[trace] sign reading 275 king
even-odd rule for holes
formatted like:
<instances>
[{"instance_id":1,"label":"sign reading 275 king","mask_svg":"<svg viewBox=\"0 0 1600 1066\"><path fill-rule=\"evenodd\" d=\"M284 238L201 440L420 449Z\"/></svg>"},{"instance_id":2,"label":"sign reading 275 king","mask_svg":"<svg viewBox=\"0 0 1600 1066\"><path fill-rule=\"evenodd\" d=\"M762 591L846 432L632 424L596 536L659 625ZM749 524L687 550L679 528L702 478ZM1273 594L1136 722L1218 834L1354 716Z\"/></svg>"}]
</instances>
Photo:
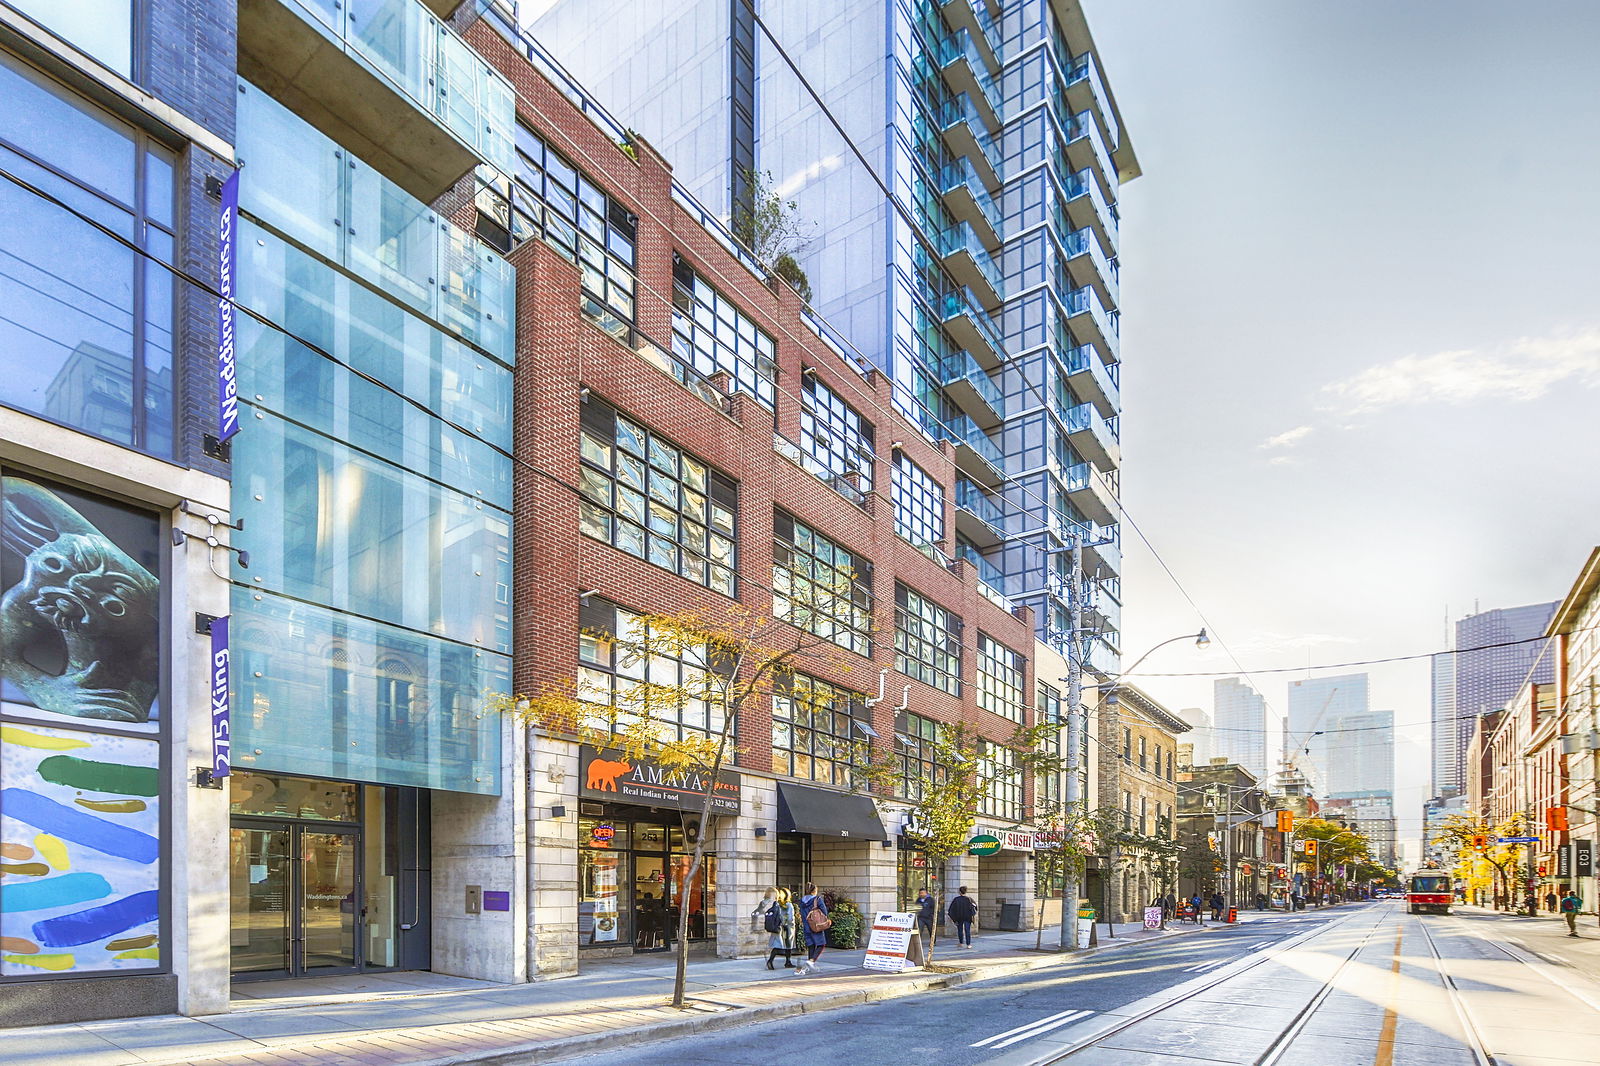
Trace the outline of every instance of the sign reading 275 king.
<instances>
[{"instance_id":1,"label":"sign reading 275 king","mask_svg":"<svg viewBox=\"0 0 1600 1066\"><path fill-rule=\"evenodd\" d=\"M615 752L584 745L580 747L581 798L699 812L711 780L709 773L696 769L668 769L650 759L637 759ZM737 815L740 811L741 780L738 774L725 772L718 776L712 788L711 813Z\"/></svg>"}]
</instances>

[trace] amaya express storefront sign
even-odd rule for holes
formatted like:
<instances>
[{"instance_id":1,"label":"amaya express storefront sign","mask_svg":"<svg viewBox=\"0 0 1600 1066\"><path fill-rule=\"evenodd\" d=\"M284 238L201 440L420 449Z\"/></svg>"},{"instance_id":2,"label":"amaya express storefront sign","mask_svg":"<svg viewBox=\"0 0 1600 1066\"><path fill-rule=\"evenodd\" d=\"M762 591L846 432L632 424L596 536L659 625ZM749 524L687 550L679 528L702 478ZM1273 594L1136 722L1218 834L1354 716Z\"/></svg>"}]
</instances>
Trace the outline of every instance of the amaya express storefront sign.
<instances>
[{"instance_id":1,"label":"amaya express storefront sign","mask_svg":"<svg viewBox=\"0 0 1600 1066\"><path fill-rule=\"evenodd\" d=\"M581 797L585 799L695 812L700 811L708 788L712 791L711 813L715 815L736 815L740 813L741 780L738 774L723 772L713 783L709 775L696 769L668 769L649 759L635 759L613 751L582 745L580 749Z\"/></svg>"}]
</instances>

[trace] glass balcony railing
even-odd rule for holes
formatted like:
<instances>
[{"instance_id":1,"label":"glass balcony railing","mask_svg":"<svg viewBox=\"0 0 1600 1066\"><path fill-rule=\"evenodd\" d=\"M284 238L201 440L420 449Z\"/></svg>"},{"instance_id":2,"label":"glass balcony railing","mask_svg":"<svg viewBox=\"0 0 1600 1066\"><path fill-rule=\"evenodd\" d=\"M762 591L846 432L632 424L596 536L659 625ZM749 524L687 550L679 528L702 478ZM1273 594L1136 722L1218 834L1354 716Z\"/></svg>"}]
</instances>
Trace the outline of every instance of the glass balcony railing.
<instances>
[{"instance_id":1,"label":"glass balcony railing","mask_svg":"<svg viewBox=\"0 0 1600 1066\"><path fill-rule=\"evenodd\" d=\"M1096 165L1110 184L1116 183L1116 171L1112 163L1109 152L1103 141L1099 125L1095 122L1092 112L1085 110L1070 117L1066 123L1067 142L1070 148L1086 144L1090 149Z\"/></svg>"},{"instance_id":2,"label":"glass balcony railing","mask_svg":"<svg viewBox=\"0 0 1600 1066\"><path fill-rule=\"evenodd\" d=\"M365 66L377 73L505 175L514 172L513 139L516 101L510 84L418 0L278 0Z\"/></svg>"},{"instance_id":3,"label":"glass balcony railing","mask_svg":"<svg viewBox=\"0 0 1600 1066\"><path fill-rule=\"evenodd\" d=\"M1011 610L1011 606L1004 590L1007 583L1003 571L994 563L979 552L975 546L965 543L958 544L957 557L971 563L976 570L980 583L994 593L988 597L1007 610Z\"/></svg>"},{"instance_id":4,"label":"glass balcony railing","mask_svg":"<svg viewBox=\"0 0 1600 1066\"><path fill-rule=\"evenodd\" d=\"M958 415L947 419L943 423L943 435L961 448L968 448L996 474L1004 476L1005 470L1004 454L993 439L968 416Z\"/></svg>"},{"instance_id":5,"label":"glass balcony railing","mask_svg":"<svg viewBox=\"0 0 1600 1066\"><path fill-rule=\"evenodd\" d=\"M1063 411L1063 420L1077 452L1105 469L1116 465L1120 452L1117 421L1115 417L1109 419L1103 418L1093 404L1083 403Z\"/></svg>"},{"instance_id":6,"label":"glass balcony railing","mask_svg":"<svg viewBox=\"0 0 1600 1066\"><path fill-rule=\"evenodd\" d=\"M996 362L1003 361L1005 351L1002 335L991 317L969 288L963 287L960 291L946 294L943 299L941 310L943 322L950 326L954 320L962 319L981 342L991 351Z\"/></svg>"},{"instance_id":7,"label":"glass balcony railing","mask_svg":"<svg viewBox=\"0 0 1600 1066\"><path fill-rule=\"evenodd\" d=\"M944 357L937 368L940 383L948 389L970 389L993 413L997 419L1004 419L1006 412L1006 402L1002 392L985 371L969 353L963 350Z\"/></svg>"},{"instance_id":8,"label":"glass balcony railing","mask_svg":"<svg viewBox=\"0 0 1600 1066\"><path fill-rule=\"evenodd\" d=\"M1119 302L1120 284L1118 261L1107 257L1092 227L1085 226L1066 234L1063 242L1065 251L1069 259L1084 256L1088 257L1108 297L1108 302L1114 304Z\"/></svg>"},{"instance_id":9,"label":"glass balcony railing","mask_svg":"<svg viewBox=\"0 0 1600 1066\"><path fill-rule=\"evenodd\" d=\"M1115 250L1119 240L1119 221L1115 207L1108 202L1100 185L1089 168L1083 168L1067 176L1065 183L1066 206L1075 225L1080 225L1087 221L1072 212L1077 200L1092 206L1093 219L1106 236L1108 244Z\"/></svg>"},{"instance_id":10,"label":"glass balcony railing","mask_svg":"<svg viewBox=\"0 0 1600 1066\"><path fill-rule=\"evenodd\" d=\"M958 478L956 484L956 506L977 517L997 533L1003 536L1007 530L1004 508L997 500L976 483L964 478Z\"/></svg>"},{"instance_id":11,"label":"glass balcony railing","mask_svg":"<svg viewBox=\"0 0 1600 1066\"><path fill-rule=\"evenodd\" d=\"M970 197L991 233L997 241L1001 239L1001 214L986 186L969 159L963 157L943 168L939 187L944 195L959 194Z\"/></svg>"},{"instance_id":12,"label":"glass balcony railing","mask_svg":"<svg viewBox=\"0 0 1600 1066\"><path fill-rule=\"evenodd\" d=\"M1118 358L1120 346L1119 330L1120 326L1120 317L1118 312L1106 309L1098 291L1092 286L1084 286L1065 294L1064 301L1070 319L1080 316L1087 316L1102 340L1105 351L1113 359ZM1082 331L1074 329L1075 335L1082 336Z\"/></svg>"},{"instance_id":13,"label":"glass balcony railing","mask_svg":"<svg viewBox=\"0 0 1600 1066\"><path fill-rule=\"evenodd\" d=\"M1084 53L1074 58L1066 78L1066 85L1069 90L1076 88L1086 88L1096 110L1109 133L1108 142L1113 151L1120 143L1120 130L1094 53Z\"/></svg>"},{"instance_id":14,"label":"glass balcony railing","mask_svg":"<svg viewBox=\"0 0 1600 1066\"><path fill-rule=\"evenodd\" d=\"M1079 345L1064 352L1065 365L1070 382L1081 397L1092 389L1097 390L1104 399L1103 406L1115 410L1120 407L1120 394L1118 364L1106 364L1092 345ZM1089 387L1081 387L1079 383L1083 377L1089 378Z\"/></svg>"},{"instance_id":15,"label":"glass balcony railing","mask_svg":"<svg viewBox=\"0 0 1600 1066\"><path fill-rule=\"evenodd\" d=\"M963 92L954 95L941 109L939 119L942 131L956 153L974 158L975 164L986 169L996 184L1004 180L1003 152L988 128L987 122L970 95Z\"/></svg>"},{"instance_id":16,"label":"glass balcony railing","mask_svg":"<svg viewBox=\"0 0 1600 1066\"><path fill-rule=\"evenodd\" d=\"M508 364L514 361L515 276L513 268L490 248L419 201L253 85L239 81L237 150L242 161L239 202L244 210L281 233Z\"/></svg>"},{"instance_id":17,"label":"glass balcony railing","mask_svg":"<svg viewBox=\"0 0 1600 1066\"><path fill-rule=\"evenodd\" d=\"M994 81L982 52L967 29L963 28L954 32L945 40L938 57L940 66L955 92L977 92L981 105L986 107L985 124L993 131L1000 127L1002 114Z\"/></svg>"},{"instance_id":18,"label":"glass balcony railing","mask_svg":"<svg viewBox=\"0 0 1600 1066\"><path fill-rule=\"evenodd\" d=\"M1002 274L989 251L979 238L971 224L963 221L951 226L942 236L940 242L941 256L947 260L953 257L964 254L971 260L977 273L994 295L994 303L1004 302L1006 290Z\"/></svg>"}]
</instances>

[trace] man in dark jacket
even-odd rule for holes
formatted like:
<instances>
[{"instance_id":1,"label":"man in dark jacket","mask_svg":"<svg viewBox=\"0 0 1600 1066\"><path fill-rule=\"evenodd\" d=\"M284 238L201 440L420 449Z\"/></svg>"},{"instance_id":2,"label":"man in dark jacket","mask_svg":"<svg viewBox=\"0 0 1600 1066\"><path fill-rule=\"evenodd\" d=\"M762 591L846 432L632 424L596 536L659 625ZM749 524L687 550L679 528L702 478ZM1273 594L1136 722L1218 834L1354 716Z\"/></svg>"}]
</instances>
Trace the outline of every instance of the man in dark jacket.
<instances>
[{"instance_id":1,"label":"man in dark jacket","mask_svg":"<svg viewBox=\"0 0 1600 1066\"><path fill-rule=\"evenodd\" d=\"M958 943L963 947L971 949L972 926L978 912L978 906L968 895L968 886L961 886L957 897L951 900L947 909L947 914L951 922L955 925L958 936Z\"/></svg>"},{"instance_id":2,"label":"man in dark jacket","mask_svg":"<svg viewBox=\"0 0 1600 1066\"><path fill-rule=\"evenodd\" d=\"M1220 921L1222 917L1222 913L1225 905L1223 897L1220 892L1215 892L1210 898L1209 904L1211 908L1214 921Z\"/></svg>"},{"instance_id":3,"label":"man in dark jacket","mask_svg":"<svg viewBox=\"0 0 1600 1066\"><path fill-rule=\"evenodd\" d=\"M924 941L924 950L926 950L926 942L931 938L936 909L936 900L925 888L918 891L917 904L917 922Z\"/></svg>"}]
</instances>

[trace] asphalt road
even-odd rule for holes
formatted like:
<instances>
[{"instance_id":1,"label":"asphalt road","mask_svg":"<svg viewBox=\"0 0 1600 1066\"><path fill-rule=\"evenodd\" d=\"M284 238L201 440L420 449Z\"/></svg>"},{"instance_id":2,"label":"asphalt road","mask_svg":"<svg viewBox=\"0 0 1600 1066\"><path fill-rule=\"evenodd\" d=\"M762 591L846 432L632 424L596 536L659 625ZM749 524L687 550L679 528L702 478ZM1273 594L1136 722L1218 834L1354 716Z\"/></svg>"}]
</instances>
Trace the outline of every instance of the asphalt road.
<instances>
[{"instance_id":1,"label":"asphalt road","mask_svg":"<svg viewBox=\"0 0 1600 1066\"><path fill-rule=\"evenodd\" d=\"M648 1060L680 1066L762 1066L793 1061L798 1066L973 1066L1025 1046L1034 1038L1184 982L1305 931L1321 927L1363 906L1390 907L1382 902L1285 915L1127 947L1021 975L903 999L788 1019L677 1041L650 1044ZM586 1066L638 1066L641 1050L627 1050L566 1060Z\"/></svg>"}]
</instances>

